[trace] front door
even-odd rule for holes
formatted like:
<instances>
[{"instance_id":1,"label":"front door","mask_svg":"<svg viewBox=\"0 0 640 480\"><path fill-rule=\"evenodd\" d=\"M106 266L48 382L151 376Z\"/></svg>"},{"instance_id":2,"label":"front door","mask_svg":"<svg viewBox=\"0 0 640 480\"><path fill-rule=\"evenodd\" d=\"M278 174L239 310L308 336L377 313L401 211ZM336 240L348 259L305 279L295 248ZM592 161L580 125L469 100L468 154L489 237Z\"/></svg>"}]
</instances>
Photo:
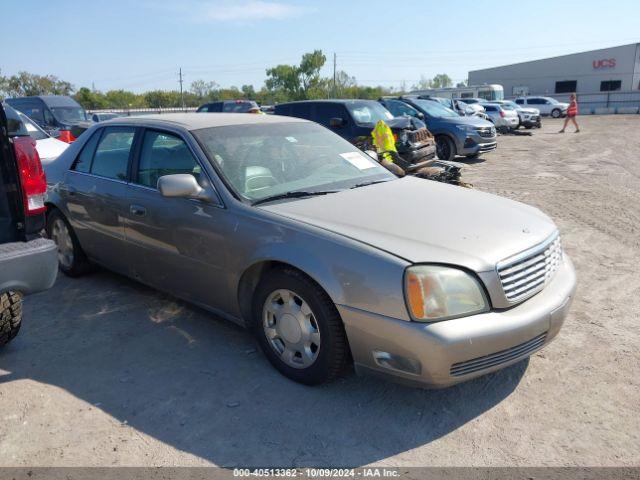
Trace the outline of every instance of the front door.
<instances>
[{"instance_id":1,"label":"front door","mask_svg":"<svg viewBox=\"0 0 640 480\"><path fill-rule=\"evenodd\" d=\"M206 173L186 141L179 134L158 130L146 129L143 134L140 150L128 189L128 199L126 229L129 253L134 276L142 281L180 297L228 312L231 304L225 267L234 226L227 212L220 203L184 198L167 198L162 196L156 186L161 176L181 173L192 174L202 187L214 192Z\"/></svg>"}]
</instances>

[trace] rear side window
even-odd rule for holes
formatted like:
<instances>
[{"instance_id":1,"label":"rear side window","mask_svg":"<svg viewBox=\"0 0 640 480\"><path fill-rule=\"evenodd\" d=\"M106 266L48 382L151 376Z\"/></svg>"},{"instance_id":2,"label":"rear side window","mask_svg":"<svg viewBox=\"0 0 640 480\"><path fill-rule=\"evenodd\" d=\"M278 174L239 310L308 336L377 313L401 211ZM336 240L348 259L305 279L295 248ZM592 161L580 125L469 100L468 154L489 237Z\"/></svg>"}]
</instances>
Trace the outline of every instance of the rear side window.
<instances>
[{"instance_id":1,"label":"rear side window","mask_svg":"<svg viewBox=\"0 0 640 480\"><path fill-rule=\"evenodd\" d=\"M495 112L497 111L497 108L495 106L487 105L483 105L486 111Z\"/></svg>"},{"instance_id":2,"label":"rear side window","mask_svg":"<svg viewBox=\"0 0 640 480\"><path fill-rule=\"evenodd\" d=\"M8 135L11 137L18 136L25 136L30 135L24 123L20 117L17 111L11 107L7 105L3 105L4 110L7 118Z\"/></svg>"},{"instance_id":3,"label":"rear side window","mask_svg":"<svg viewBox=\"0 0 640 480\"><path fill-rule=\"evenodd\" d=\"M523 105L524 103L524 99L517 99L516 98L515 103L519 105Z\"/></svg>"},{"instance_id":4,"label":"rear side window","mask_svg":"<svg viewBox=\"0 0 640 480\"><path fill-rule=\"evenodd\" d=\"M154 131L147 131L144 136L137 173L137 183L152 188L157 188L158 179L164 175L179 174L190 174L200 181L202 173L200 165L195 159L183 139L175 135Z\"/></svg>"},{"instance_id":5,"label":"rear side window","mask_svg":"<svg viewBox=\"0 0 640 480\"><path fill-rule=\"evenodd\" d=\"M78 172L85 173L89 173L91 168L91 164L98 141L100 138L102 130L97 130L92 136L86 143L82 149L75 162L72 168Z\"/></svg>"},{"instance_id":6,"label":"rear side window","mask_svg":"<svg viewBox=\"0 0 640 480\"><path fill-rule=\"evenodd\" d=\"M128 127L111 127L105 129L96 149L90 171L92 174L112 179L122 180L126 180L128 162L135 133L135 129Z\"/></svg>"},{"instance_id":7,"label":"rear side window","mask_svg":"<svg viewBox=\"0 0 640 480\"><path fill-rule=\"evenodd\" d=\"M291 116L307 119L313 119L311 115L311 104L291 104Z\"/></svg>"}]
</instances>

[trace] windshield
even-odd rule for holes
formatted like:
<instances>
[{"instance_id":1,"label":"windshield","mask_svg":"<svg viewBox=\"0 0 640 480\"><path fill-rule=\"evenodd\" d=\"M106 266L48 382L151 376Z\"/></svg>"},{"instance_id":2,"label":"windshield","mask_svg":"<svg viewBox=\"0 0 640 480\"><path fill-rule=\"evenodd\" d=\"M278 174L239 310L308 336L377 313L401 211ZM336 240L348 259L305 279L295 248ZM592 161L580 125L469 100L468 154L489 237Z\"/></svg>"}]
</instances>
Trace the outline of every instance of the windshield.
<instances>
[{"instance_id":1,"label":"windshield","mask_svg":"<svg viewBox=\"0 0 640 480\"><path fill-rule=\"evenodd\" d=\"M505 110L510 110L508 111L516 110L516 106L506 102L498 105L503 108Z\"/></svg>"},{"instance_id":2,"label":"windshield","mask_svg":"<svg viewBox=\"0 0 640 480\"><path fill-rule=\"evenodd\" d=\"M24 114L20 113L20 117L25 126L29 136L35 140L43 140L49 138L49 135L45 132Z\"/></svg>"},{"instance_id":3,"label":"windshield","mask_svg":"<svg viewBox=\"0 0 640 480\"><path fill-rule=\"evenodd\" d=\"M423 112L432 117L438 118L451 117L459 117L458 113L457 113L450 109L445 107L437 102L426 100L420 99L416 99L412 101L423 110Z\"/></svg>"},{"instance_id":4,"label":"windshield","mask_svg":"<svg viewBox=\"0 0 640 480\"><path fill-rule=\"evenodd\" d=\"M380 120L386 121L394 118L392 114L384 107L380 104L372 101L373 102L361 103L356 102L354 103L348 103L346 106L357 124L374 125Z\"/></svg>"},{"instance_id":5,"label":"windshield","mask_svg":"<svg viewBox=\"0 0 640 480\"><path fill-rule=\"evenodd\" d=\"M59 122L66 123L73 123L75 122L86 121L87 119L85 111L79 107L52 107L51 110L54 116Z\"/></svg>"},{"instance_id":6,"label":"windshield","mask_svg":"<svg viewBox=\"0 0 640 480\"><path fill-rule=\"evenodd\" d=\"M208 156L234 191L246 199L256 201L288 192L297 191L315 192L347 189L363 183L391 180L397 178L374 160L345 140L321 126L313 123L289 123L237 125L200 129L192 132L202 145Z\"/></svg>"}]
</instances>

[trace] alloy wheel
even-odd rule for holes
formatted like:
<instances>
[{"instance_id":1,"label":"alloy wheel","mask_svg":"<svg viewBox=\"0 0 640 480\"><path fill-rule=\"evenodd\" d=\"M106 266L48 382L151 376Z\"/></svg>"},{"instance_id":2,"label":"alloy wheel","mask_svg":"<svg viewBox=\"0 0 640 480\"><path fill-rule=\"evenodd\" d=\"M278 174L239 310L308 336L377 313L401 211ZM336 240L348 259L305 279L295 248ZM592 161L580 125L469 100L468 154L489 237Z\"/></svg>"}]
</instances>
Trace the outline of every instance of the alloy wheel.
<instances>
[{"instance_id":1,"label":"alloy wheel","mask_svg":"<svg viewBox=\"0 0 640 480\"><path fill-rule=\"evenodd\" d=\"M58 260L61 266L65 268L71 268L74 259L73 246L73 242L68 228L64 221L58 218L54 222L52 226L51 235L52 240L56 243L58 252Z\"/></svg>"},{"instance_id":2,"label":"alloy wheel","mask_svg":"<svg viewBox=\"0 0 640 480\"><path fill-rule=\"evenodd\" d=\"M321 337L316 318L308 303L296 293L287 289L277 289L267 297L263 307L262 322L263 329L269 344L283 362L290 367L298 369L308 368L317 360L320 349Z\"/></svg>"}]
</instances>

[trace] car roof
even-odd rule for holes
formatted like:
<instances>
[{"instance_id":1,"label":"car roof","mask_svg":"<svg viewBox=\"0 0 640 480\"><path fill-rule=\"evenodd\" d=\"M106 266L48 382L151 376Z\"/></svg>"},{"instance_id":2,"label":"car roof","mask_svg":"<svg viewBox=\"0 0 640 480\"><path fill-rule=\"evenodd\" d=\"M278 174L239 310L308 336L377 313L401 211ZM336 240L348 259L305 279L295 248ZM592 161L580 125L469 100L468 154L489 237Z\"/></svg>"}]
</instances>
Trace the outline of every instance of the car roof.
<instances>
[{"instance_id":1,"label":"car roof","mask_svg":"<svg viewBox=\"0 0 640 480\"><path fill-rule=\"evenodd\" d=\"M306 120L290 117L271 115L259 115L247 113L170 113L166 114L159 114L139 116L121 117L101 123L100 125L120 125L124 124L129 125L143 126L148 125L160 126L164 125L169 126L178 126L188 130L196 130L205 128L235 125L289 123L311 123Z\"/></svg>"},{"instance_id":2,"label":"car roof","mask_svg":"<svg viewBox=\"0 0 640 480\"><path fill-rule=\"evenodd\" d=\"M361 99L319 99L315 100L305 100L281 103L275 106L277 107L283 105L301 104L316 103L326 103L343 104L366 103L377 103L377 100Z\"/></svg>"},{"instance_id":3,"label":"car roof","mask_svg":"<svg viewBox=\"0 0 640 480\"><path fill-rule=\"evenodd\" d=\"M69 106L78 107L79 105L75 100L70 97L66 96L58 95L42 95L40 96L33 96L19 97L7 99L9 102L13 101L17 101L38 99L44 102L46 105L54 107L60 107Z\"/></svg>"}]
</instances>

